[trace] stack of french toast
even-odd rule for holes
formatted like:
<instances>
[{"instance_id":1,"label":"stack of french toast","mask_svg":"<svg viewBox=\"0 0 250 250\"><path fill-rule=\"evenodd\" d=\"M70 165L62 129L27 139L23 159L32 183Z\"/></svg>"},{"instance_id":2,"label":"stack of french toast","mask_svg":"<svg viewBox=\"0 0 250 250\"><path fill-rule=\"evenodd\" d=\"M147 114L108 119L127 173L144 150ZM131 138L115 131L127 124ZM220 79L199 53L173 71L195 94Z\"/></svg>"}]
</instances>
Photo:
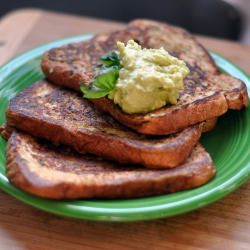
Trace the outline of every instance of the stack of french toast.
<instances>
[{"instance_id":1,"label":"stack of french toast","mask_svg":"<svg viewBox=\"0 0 250 250\"><path fill-rule=\"evenodd\" d=\"M230 109L237 110L247 107L248 103L247 89L244 83L240 80L220 72L206 50L186 30L166 24L148 20L133 20L122 30L97 35L89 40L70 44L49 50L42 57L41 66L46 78L31 85L11 100L6 113L7 121L2 130L2 136L8 140L7 149L7 176L12 183L24 191L43 197L54 199L109 198L132 198L171 193L200 186L209 181L215 175L216 169L210 156L199 142L202 133L213 129L218 118ZM177 104L168 105L151 112L139 114L126 114L120 107L107 97L92 99L84 99L80 89L82 84L90 84L96 76L102 54L116 49L116 41L126 42L131 39L138 42L143 48L164 48L172 54L186 63L190 72L184 80L184 88L181 92Z\"/></svg>"}]
</instances>

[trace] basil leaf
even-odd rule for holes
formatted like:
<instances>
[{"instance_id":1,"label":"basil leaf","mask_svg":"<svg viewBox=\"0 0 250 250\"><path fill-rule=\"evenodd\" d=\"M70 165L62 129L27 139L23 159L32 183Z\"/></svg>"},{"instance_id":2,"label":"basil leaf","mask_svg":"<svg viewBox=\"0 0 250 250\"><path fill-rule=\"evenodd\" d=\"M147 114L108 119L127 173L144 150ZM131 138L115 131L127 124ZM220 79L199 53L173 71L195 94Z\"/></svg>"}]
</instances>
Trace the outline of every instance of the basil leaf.
<instances>
[{"instance_id":1,"label":"basil leaf","mask_svg":"<svg viewBox=\"0 0 250 250\"><path fill-rule=\"evenodd\" d=\"M119 76L119 71L121 67L118 55L113 51L111 51L100 58L103 62L104 64L100 67L99 74L93 81L93 82L88 85L82 85L80 90L84 93L84 97L87 98L91 99L96 98L100 98L110 94L114 89L118 78Z\"/></svg>"},{"instance_id":2,"label":"basil leaf","mask_svg":"<svg viewBox=\"0 0 250 250\"><path fill-rule=\"evenodd\" d=\"M105 96L109 94L110 91L108 90L93 90L88 86L81 85L81 90L84 94L84 98L91 99L100 98Z\"/></svg>"},{"instance_id":3,"label":"basil leaf","mask_svg":"<svg viewBox=\"0 0 250 250\"><path fill-rule=\"evenodd\" d=\"M100 60L104 62L103 63L109 66L116 65L120 66L120 61L118 56L116 52L112 51L109 52L104 55L100 57Z\"/></svg>"},{"instance_id":4,"label":"basil leaf","mask_svg":"<svg viewBox=\"0 0 250 250\"><path fill-rule=\"evenodd\" d=\"M113 70L117 70L119 71L121 67L117 65L108 66L104 64L103 64L100 69L99 72L99 76L103 74L109 73L108 72Z\"/></svg>"},{"instance_id":5,"label":"basil leaf","mask_svg":"<svg viewBox=\"0 0 250 250\"><path fill-rule=\"evenodd\" d=\"M117 80L119 76L119 70L114 68L109 69L107 72L100 75L93 81L93 86L97 88L102 89L112 90L115 86Z\"/></svg>"},{"instance_id":6,"label":"basil leaf","mask_svg":"<svg viewBox=\"0 0 250 250\"><path fill-rule=\"evenodd\" d=\"M115 86L117 80L119 76L119 70L115 68L112 68L104 74L100 75L89 85L88 86L84 85L81 86L81 90L84 94L84 97L89 99L96 98L104 97L105 96L112 92Z\"/></svg>"}]
</instances>

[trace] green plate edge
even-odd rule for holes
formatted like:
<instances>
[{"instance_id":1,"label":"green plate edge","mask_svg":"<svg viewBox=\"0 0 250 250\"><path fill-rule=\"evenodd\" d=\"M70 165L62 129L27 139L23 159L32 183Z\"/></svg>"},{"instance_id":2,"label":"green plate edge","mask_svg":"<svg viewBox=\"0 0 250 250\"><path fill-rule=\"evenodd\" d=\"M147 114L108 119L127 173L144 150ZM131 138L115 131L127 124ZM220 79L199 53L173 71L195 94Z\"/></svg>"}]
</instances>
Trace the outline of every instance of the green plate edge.
<instances>
[{"instance_id":1,"label":"green plate edge","mask_svg":"<svg viewBox=\"0 0 250 250\"><path fill-rule=\"evenodd\" d=\"M209 204L219 199L232 192L250 178L250 152L247 152L248 162L241 168L237 174L216 186L212 188L206 188L208 184L196 189L180 192L176 194L164 195L137 199L109 201L101 200L57 201L40 198L21 191L10 183L5 175L0 172L0 188L11 195L25 203L42 210L66 217L102 221L133 221L148 220L173 216L197 209ZM1 88L4 84L5 77L25 63L29 62L32 59L40 57L45 51L51 48L60 46L67 43L82 41L91 38L94 34L87 34L63 39L55 41L46 44L28 51L16 57L8 62L0 68L0 96L1 94ZM250 87L250 77L241 69L228 60L216 53L210 52L219 68L223 71L241 79L246 83L249 91ZM192 197L188 197L183 199L177 199L188 193L192 194ZM2 139L0 143L0 147L3 148L5 144ZM0 166L0 169L4 169L6 166Z\"/></svg>"}]
</instances>

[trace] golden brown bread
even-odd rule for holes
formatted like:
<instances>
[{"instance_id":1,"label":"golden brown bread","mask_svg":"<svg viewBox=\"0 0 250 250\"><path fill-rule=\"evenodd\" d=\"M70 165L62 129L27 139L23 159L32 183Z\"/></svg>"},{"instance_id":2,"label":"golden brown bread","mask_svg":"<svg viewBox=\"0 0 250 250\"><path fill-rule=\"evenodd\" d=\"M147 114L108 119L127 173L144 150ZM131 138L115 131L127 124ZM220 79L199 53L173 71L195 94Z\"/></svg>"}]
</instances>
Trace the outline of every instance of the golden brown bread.
<instances>
[{"instance_id":1,"label":"golden brown bread","mask_svg":"<svg viewBox=\"0 0 250 250\"><path fill-rule=\"evenodd\" d=\"M3 139L8 140L10 136L13 131L13 128L9 126L6 125L8 124L4 124L0 126L0 135L1 135Z\"/></svg>"},{"instance_id":2,"label":"golden brown bread","mask_svg":"<svg viewBox=\"0 0 250 250\"><path fill-rule=\"evenodd\" d=\"M43 57L42 62L42 68L46 76L56 84L65 86L79 91L80 84L89 84L97 74L100 62L99 57L108 51L115 49L115 43L117 39L125 42L130 39L136 39L143 47L152 48L158 48L162 46L172 54L185 61L190 69L190 73L186 78L184 82L185 88L181 93L180 99L176 105L166 106L158 110L145 114L140 114L130 115L123 112L120 108L107 98L93 99L93 103L100 109L111 114L116 119L127 126L141 133L148 134L170 134L196 123L222 115L229 109L240 109L247 106L248 102L247 90L245 85L242 81L219 72L214 62L205 49L198 43L194 37L184 30L176 27L154 21L144 20L136 20L129 23L126 29L120 31L98 35L88 41L68 45L48 51Z\"/></svg>"},{"instance_id":3,"label":"golden brown bread","mask_svg":"<svg viewBox=\"0 0 250 250\"><path fill-rule=\"evenodd\" d=\"M161 170L152 170L130 165L128 166L113 163L94 156L84 155L79 155L67 149L58 148L48 143L42 142L26 134L14 131L9 140L7 146L7 176L12 183L21 189L29 193L46 198L59 199L94 198L123 198L140 197L170 193L192 188L199 186L209 181L215 175L215 168L209 155L201 145L197 145L186 162L177 168Z\"/></svg>"},{"instance_id":4,"label":"golden brown bread","mask_svg":"<svg viewBox=\"0 0 250 250\"><path fill-rule=\"evenodd\" d=\"M202 131L203 133L208 132L212 130L214 130L212 129L216 126L218 119L218 117L216 117L205 121L203 126Z\"/></svg>"},{"instance_id":5,"label":"golden brown bread","mask_svg":"<svg viewBox=\"0 0 250 250\"><path fill-rule=\"evenodd\" d=\"M57 144L65 144L73 148L79 152L88 152L114 160L123 163L132 163L141 164L148 167L174 167L185 161L198 141L202 131L202 124L198 124L187 128L180 132L169 136L147 136L139 134L125 127L113 119L112 117L97 110L93 104L83 98L75 92L60 88L46 81L40 81L24 90L11 100L6 113L8 126L3 134L8 135L13 127L23 130L32 135L44 138ZM214 122L205 126L211 128L214 126Z\"/></svg>"}]
</instances>

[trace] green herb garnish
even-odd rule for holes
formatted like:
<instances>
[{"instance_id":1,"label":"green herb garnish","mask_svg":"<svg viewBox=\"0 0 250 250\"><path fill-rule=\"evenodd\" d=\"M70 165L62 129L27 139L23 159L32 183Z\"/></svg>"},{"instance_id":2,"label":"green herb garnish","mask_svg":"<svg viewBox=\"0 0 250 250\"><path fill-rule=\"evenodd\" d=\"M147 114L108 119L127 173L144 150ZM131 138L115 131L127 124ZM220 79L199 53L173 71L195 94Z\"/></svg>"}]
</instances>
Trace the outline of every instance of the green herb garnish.
<instances>
[{"instance_id":1,"label":"green herb garnish","mask_svg":"<svg viewBox=\"0 0 250 250\"><path fill-rule=\"evenodd\" d=\"M84 97L89 99L100 98L110 94L112 92L115 87L117 80L119 76L119 71L121 67L119 58L116 52L112 51L100 57L100 59L103 63L101 67L98 75L94 80L93 82L88 85L81 85L81 90L84 94Z\"/></svg>"},{"instance_id":2,"label":"green herb garnish","mask_svg":"<svg viewBox=\"0 0 250 250\"><path fill-rule=\"evenodd\" d=\"M112 65L120 66L120 61L118 56L116 52L114 51L110 51L112 52L109 52L100 57L100 60L105 64L109 66L114 66Z\"/></svg>"}]
</instances>

